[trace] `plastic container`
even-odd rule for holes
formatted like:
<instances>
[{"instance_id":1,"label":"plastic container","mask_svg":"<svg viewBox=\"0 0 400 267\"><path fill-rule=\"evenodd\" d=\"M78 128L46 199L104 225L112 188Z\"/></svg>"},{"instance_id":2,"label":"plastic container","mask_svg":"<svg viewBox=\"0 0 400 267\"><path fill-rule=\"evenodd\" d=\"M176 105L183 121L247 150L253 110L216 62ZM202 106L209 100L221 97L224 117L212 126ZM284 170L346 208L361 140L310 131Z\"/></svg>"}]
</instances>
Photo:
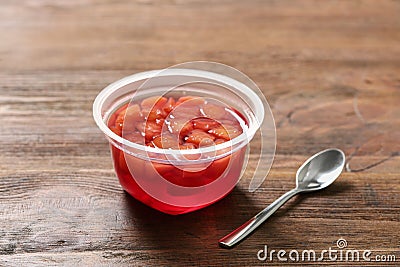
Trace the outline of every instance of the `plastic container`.
<instances>
[{"instance_id":1,"label":"plastic container","mask_svg":"<svg viewBox=\"0 0 400 267\"><path fill-rule=\"evenodd\" d=\"M235 186L239 180L244 166L246 147L258 129L264 117L264 106L257 94L244 84L228 76L208 71L192 69L167 69L138 73L124 78L111 84L99 93L93 105L93 116L98 126L109 140L116 173L122 188L136 199L153 208L168 214L180 214L190 212L207 206L219 200L228 194ZM238 111L246 122L247 126L243 128L243 133L231 140L214 146L185 150L162 149L150 147L131 142L115 133L108 128L107 123L114 112L127 102L152 96L161 96L164 95L192 95L215 99Z\"/></svg>"}]
</instances>

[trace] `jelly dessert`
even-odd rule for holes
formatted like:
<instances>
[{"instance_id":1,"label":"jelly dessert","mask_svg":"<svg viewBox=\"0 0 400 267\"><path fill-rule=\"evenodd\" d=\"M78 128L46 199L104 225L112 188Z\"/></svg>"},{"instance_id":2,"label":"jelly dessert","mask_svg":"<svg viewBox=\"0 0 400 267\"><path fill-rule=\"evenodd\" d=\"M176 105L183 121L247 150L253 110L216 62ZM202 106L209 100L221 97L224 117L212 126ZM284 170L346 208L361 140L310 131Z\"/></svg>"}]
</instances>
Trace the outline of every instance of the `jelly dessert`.
<instances>
[{"instance_id":1,"label":"jelly dessert","mask_svg":"<svg viewBox=\"0 0 400 267\"><path fill-rule=\"evenodd\" d=\"M247 126L245 119L238 111L218 101L195 96L154 96L137 101L133 101L125 104L114 111L108 120L108 127L116 134L134 143L154 148L161 151L168 150L200 150L200 148L214 146L228 141L242 134ZM166 180L173 185L185 187L199 187L207 185L219 179L225 179L221 191L233 188L239 178L243 163L245 147L232 153L228 153L222 157L218 157L218 153L226 152L227 149L217 152L216 158L200 168L192 168L187 164L183 167L155 160L146 160L127 153L115 146L111 145L114 166L121 184L126 191L137 199L152 207L164 212L172 214L184 213L204 207L212 203L189 207L184 206L185 201L191 200L197 196L181 196L175 194L172 187L161 185L151 185L157 188L157 194L170 198L182 198L182 205L170 204L154 196L142 188L138 181L150 184L155 181L156 176ZM196 166L196 154L191 154L186 158Z\"/></svg>"}]
</instances>

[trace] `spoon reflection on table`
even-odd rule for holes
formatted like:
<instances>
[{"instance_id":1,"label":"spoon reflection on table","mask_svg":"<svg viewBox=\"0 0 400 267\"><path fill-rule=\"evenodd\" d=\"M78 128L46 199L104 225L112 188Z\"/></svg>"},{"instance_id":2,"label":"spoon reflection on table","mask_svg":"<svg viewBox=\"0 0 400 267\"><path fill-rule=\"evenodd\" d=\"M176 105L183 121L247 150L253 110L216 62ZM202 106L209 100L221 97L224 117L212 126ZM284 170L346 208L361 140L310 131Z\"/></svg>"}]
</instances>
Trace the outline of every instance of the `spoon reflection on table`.
<instances>
[{"instance_id":1,"label":"spoon reflection on table","mask_svg":"<svg viewBox=\"0 0 400 267\"><path fill-rule=\"evenodd\" d=\"M276 200L271 204L237 229L219 240L219 246L226 248L231 248L244 239L266 220L280 207L292 197L299 193L316 191L327 187L335 181L342 171L345 163L345 155L340 149L327 149L314 155L305 162L298 170L296 174L296 188L289 191Z\"/></svg>"}]
</instances>

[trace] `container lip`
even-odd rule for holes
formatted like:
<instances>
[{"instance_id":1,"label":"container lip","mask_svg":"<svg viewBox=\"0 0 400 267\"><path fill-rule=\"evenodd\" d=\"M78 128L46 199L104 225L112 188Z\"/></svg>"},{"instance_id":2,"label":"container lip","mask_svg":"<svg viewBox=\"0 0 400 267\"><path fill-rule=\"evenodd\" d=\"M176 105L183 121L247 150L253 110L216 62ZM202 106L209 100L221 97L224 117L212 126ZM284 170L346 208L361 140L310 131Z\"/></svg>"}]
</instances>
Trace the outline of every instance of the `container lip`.
<instances>
[{"instance_id":1,"label":"container lip","mask_svg":"<svg viewBox=\"0 0 400 267\"><path fill-rule=\"evenodd\" d=\"M233 152L249 142L259 128L264 118L264 107L261 100L254 91L244 84L227 76L208 71L192 69L163 69L159 70L154 70L137 73L123 78L112 83L103 89L97 96L93 104L93 117L97 125L104 134L113 141L128 147L147 152L173 156L176 155L188 155L208 153L232 147L232 151L229 154ZM194 77L210 79L232 87L249 97L254 103L256 108L253 112L255 120L249 123L248 129L244 129L242 134L226 142L213 146L187 150L155 148L135 143L121 137L113 132L106 124L101 113L101 107L109 96L116 90L133 82L144 80L157 76L159 77L168 76L194 76ZM217 157L226 156L225 153Z\"/></svg>"}]
</instances>

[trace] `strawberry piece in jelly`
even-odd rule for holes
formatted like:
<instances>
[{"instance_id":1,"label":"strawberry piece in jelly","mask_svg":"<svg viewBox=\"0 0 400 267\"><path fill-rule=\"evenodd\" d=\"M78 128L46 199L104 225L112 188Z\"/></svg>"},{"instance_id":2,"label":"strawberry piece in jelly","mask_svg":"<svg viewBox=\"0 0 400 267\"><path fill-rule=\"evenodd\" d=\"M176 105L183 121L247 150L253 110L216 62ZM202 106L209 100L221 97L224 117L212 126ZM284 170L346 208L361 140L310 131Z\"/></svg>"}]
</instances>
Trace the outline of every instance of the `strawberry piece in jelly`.
<instances>
[{"instance_id":1,"label":"strawberry piece in jelly","mask_svg":"<svg viewBox=\"0 0 400 267\"><path fill-rule=\"evenodd\" d=\"M169 98L168 100L163 107L164 112L167 114L168 114L173 110L175 106L175 102L174 98L170 97Z\"/></svg>"},{"instance_id":2,"label":"strawberry piece in jelly","mask_svg":"<svg viewBox=\"0 0 400 267\"><path fill-rule=\"evenodd\" d=\"M145 144L145 138L138 132L134 132L132 133L125 133L123 136L123 138L131 142L139 144Z\"/></svg>"},{"instance_id":3,"label":"strawberry piece in jelly","mask_svg":"<svg viewBox=\"0 0 400 267\"><path fill-rule=\"evenodd\" d=\"M221 124L217 121L211 118L203 117L199 118L197 118L192 120L193 126L196 129L200 129L204 131L207 131L213 128L220 126Z\"/></svg>"},{"instance_id":4,"label":"strawberry piece in jelly","mask_svg":"<svg viewBox=\"0 0 400 267\"><path fill-rule=\"evenodd\" d=\"M142 111L143 115L144 114L146 122L147 121L154 121L158 119L164 119L166 114L162 111L164 110L154 108L150 110L144 109Z\"/></svg>"},{"instance_id":5,"label":"strawberry piece in jelly","mask_svg":"<svg viewBox=\"0 0 400 267\"><path fill-rule=\"evenodd\" d=\"M185 105L187 104L193 106L201 105L205 103L205 102L204 98L195 96L182 96L184 97L180 97L176 103L176 106L181 105L185 102L188 102Z\"/></svg>"},{"instance_id":6,"label":"strawberry piece in jelly","mask_svg":"<svg viewBox=\"0 0 400 267\"><path fill-rule=\"evenodd\" d=\"M125 116L124 121L126 121L130 123L136 123L139 121L143 120L143 117L139 105L135 104L130 106L125 110Z\"/></svg>"},{"instance_id":7,"label":"strawberry piece in jelly","mask_svg":"<svg viewBox=\"0 0 400 267\"><path fill-rule=\"evenodd\" d=\"M193 130L193 125L191 122L184 119L170 119L164 124L167 124L163 127L167 127L170 133L178 135L181 137L182 137L186 136L189 132Z\"/></svg>"},{"instance_id":8,"label":"strawberry piece in jelly","mask_svg":"<svg viewBox=\"0 0 400 267\"><path fill-rule=\"evenodd\" d=\"M167 149L167 148L171 148L178 149L179 147L179 141L177 137L172 135L164 134L163 135L155 137L152 142L156 147Z\"/></svg>"},{"instance_id":9,"label":"strawberry piece in jelly","mask_svg":"<svg viewBox=\"0 0 400 267\"><path fill-rule=\"evenodd\" d=\"M141 108L144 109L148 110L153 109L159 109L163 107L167 102L167 98L158 96L154 96L144 99L141 103Z\"/></svg>"},{"instance_id":10,"label":"strawberry piece in jelly","mask_svg":"<svg viewBox=\"0 0 400 267\"><path fill-rule=\"evenodd\" d=\"M144 136L147 142L152 140L152 138L161 134L161 126L157 125L155 122L147 121L149 122L138 123L136 127L139 132L140 132L142 136Z\"/></svg>"},{"instance_id":11,"label":"strawberry piece in jelly","mask_svg":"<svg viewBox=\"0 0 400 267\"><path fill-rule=\"evenodd\" d=\"M183 119L187 121L194 119L201 116L200 110L192 107L191 106L177 105L174 109L169 115L170 118L175 119Z\"/></svg>"},{"instance_id":12,"label":"strawberry piece in jelly","mask_svg":"<svg viewBox=\"0 0 400 267\"><path fill-rule=\"evenodd\" d=\"M109 127L110 129L111 130L116 134L119 136L122 136L122 126L118 125L120 126L117 126L113 125Z\"/></svg>"},{"instance_id":13,"label":"strawberry piece in jelly","mask_svg":"<svg viewBox=\"0 0 400 267\"><path fill-rule=\"evenodd\" d=\"M215 120L219 120L225 118L227 112L223 106L216 105L214 104L208 103L204 105L202 109L202 114L203 112L204 116L211 118Z\"/></svg>"},{"instance_id":14,"label":"strawberry piece in jelly","mask_svg":"<svg viewBox=\"0 0 400 267\"><path fill-rule=\"evenodd\" d=\"M208 131L211 134L218 138L221 138L226 140L230 140L238 136L242 133L242 131L236 127L232 125L221 125L221 126L214 128Z\"/></svg>"},{"instance_id":15,"label":"strawberry piece in jelly","mask_svg":"<svg viewBox=\"0 0 400 267\"><path fill-rule=\"evenodd\" d=\"M215 137L203 131L198 129L194 129L185 139L186 142L188 143L192 143L198 146L209 146L214 144Z\"/></svg>"}]
</instances>

